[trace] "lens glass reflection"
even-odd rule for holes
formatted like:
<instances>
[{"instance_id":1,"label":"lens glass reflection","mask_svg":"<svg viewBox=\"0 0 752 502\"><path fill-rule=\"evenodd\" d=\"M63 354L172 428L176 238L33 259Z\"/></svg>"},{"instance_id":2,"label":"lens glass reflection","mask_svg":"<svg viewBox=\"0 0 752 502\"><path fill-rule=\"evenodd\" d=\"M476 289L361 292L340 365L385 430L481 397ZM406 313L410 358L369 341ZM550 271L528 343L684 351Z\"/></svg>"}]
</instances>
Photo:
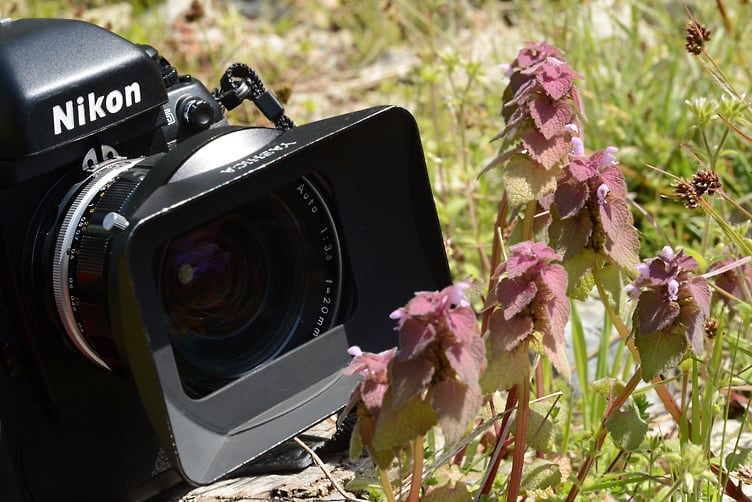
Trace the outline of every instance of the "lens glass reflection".
<instances>
[{"instance_id":1,"label":"lens glass reflection","mask_svg":"<svg viewBox=\"0 0 752 502\"><path fill-rule=\"evenodd\" d=\"M158 283L176 362L185 390L194 397L201 397L246 374L263 363L321 333L334 320L340 277L339 248L331 217L315 189L304 180L265 195L227 214L179 235L167 243L157 267Z\"/></svg>"}]
</instances>

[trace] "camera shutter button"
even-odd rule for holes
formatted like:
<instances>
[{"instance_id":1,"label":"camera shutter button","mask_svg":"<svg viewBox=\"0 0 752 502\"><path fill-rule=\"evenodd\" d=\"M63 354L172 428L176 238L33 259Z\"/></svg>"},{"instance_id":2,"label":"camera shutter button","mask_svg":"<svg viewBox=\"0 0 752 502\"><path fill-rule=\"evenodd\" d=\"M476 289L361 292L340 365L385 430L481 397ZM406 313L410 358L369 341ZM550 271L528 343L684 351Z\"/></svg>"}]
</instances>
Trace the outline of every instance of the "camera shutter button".
<instances>
[{"instance_id":1,"label":"camera shutter button","mask_svg":"<svg viewBox=\"0 0 752 502\"><path fill-rule=\"evenodd\" d=\"M201 130L208 128L213 122L214 111L210 104L204 99L195 97L187 99L181 103L182 113L182 117L186 124L193 128Z\"/></svg>"}]
</instances>

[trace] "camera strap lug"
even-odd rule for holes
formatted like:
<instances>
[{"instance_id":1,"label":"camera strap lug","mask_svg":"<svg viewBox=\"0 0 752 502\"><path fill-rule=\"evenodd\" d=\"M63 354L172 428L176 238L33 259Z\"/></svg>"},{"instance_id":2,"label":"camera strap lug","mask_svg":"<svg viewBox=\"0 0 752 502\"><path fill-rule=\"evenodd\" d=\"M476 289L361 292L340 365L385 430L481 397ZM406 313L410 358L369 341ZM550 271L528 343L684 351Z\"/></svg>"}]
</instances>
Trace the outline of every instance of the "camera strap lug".
<instances>
[{"instance_id":1,"label":"camera strap lug","mask_svg":"<svg viewBox=\"0 0 752 502\"><path fill-rule=\"evenodd\" d=\"M284 113L284 107L273 93L266 89L261 79L253 69L242 63L235 63L228 68L220 81L221 88L214 91L214 96L227 110L231 110L240 105L243 100L248 99L252 101L268 120L274 123L276 128L282 130L287 130L293 128L295 123Z\"/></svg>"}]
</instances>

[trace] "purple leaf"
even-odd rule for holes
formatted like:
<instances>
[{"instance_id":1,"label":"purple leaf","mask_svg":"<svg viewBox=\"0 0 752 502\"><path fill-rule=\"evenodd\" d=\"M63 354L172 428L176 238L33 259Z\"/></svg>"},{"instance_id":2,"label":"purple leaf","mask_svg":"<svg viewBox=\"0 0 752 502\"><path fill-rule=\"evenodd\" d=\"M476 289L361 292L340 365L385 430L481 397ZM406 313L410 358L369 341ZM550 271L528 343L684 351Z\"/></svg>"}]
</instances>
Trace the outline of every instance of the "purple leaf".
<instances>
[{"instance_id":1,"label":"purple leaf","mask_svg":"<svg viewBox=\"0 0 752 502\"><path fill-rule=\"evenodd\" d=\"M417 359L399 360L395 358L391 367L391 387L395 406L400 406L413 397L421 395L423 391L433 378L435 371L434 364L428 359Z\"/></svg>"},{"instance_id":2,"label":"purple leaf","mask_svg":"<svg viewBox=\"0 0 752 502\"><path fill-rule=\"evenodd\" d=\"M561 99L571 88L574 80L575 74L563 61L553 58L548 58L536 72L536 79L548 95L555 100Z\"/></svg>"},{"instance_id":3,"label":"purple leaf","mask_svg":"<svg viewBox=\"0 0 752 502\"><path fill-rule=\"evenodd\" d=\"M614 241L618 238L618 235L631 225L632 221L630 212L625 199L616 197L611 197L606 200L604 204L598 206L602 225L604 231L609 238Z\"/></svg>"},{"instance_id":4,"label":"purple leaf","mask_svg":"<svg viewBox=\"0 0 752 502\"><path fill-rule=\"evenodd\" d=\"M365 374L365 376L374 375L378 376L386 373L388 365L396 353L396 347L377 354L366 352L360 352L343 371L345 375L353 375L357 373Z\"/></svg>"},{"instance_id":5,"label":"purple leaf","mask_svg":"<svg viewBox=\"0 0 752 502\"><path fill-rule=\"evenodd\" d=\"M545 354L554 366L558 372L568 380L570 379L570 367L567 357L566 348L563 337L559 340L551 334L544 334L542 342Z\"/></svg>"},{"instance_id":6,"label":"purple leaf","mask_svg":"<svg viewBox=\"0 0 752 502\"><path fill-rule=\"evenodd\" d=\"M479 338L479 328L475 313L470 307L460 307L454 309L447 313L447 317L451 331L456 339L464 343L472 342L474 339Z\"/></svg>"},{"instance_id":7,"label":"purple leaf","mask_svg":"<svg viewBox=\"0 0 752 502\"><path fill-rule=\"evenodd\" d=\"M542 330L549 333L557 340L564 344L565 329L569 318L571 306L567 297L563 295L553 296L543 303L547 311L548 321L548 328Z\"/></svg>"},{"instance_id":8,"label":"purple leaf","mask_svg":"<svg viewBox=\"0 0 752 502\"><path fill-rule=\"evenodd\" d=\"M519 146L503 153L498 156L485 167L483 169L478 176L482 175L494 168L505 164L509 159L515 155L519 154L522 150Z\"/></svg>"},{"instance_id":9,"label":"purple leaf","mask_svg":"<svg viewBox=\"0 0 752 502\"><path fill-rule=\"evenodd\" d=\"M435 327L416 318L412 317L407 317L403 322L399 331L399 341L400 347L399 358L404 359L419 357L431 343L435 340L436 336Z\"/></svg>"},{"instance_id":10,"label":"purple leaf","mask_svg":"<svg viewBox=\"0 0 752 502\"><path fill-rule=\"evenodd\" d=\"M587 121L587 118L585 114L582 99L579 91L577 87L573 85L570 89L570 95L575 109L579 114L583 120Z\"/></svg>"},{"instance_id":11,"label":"purple leaf","mask_svg":"<svg viewBox=\"0 0 752 502\"><path fill-rule=\"evenodd\" d=\"M519 343L533 332L534 326L533 322L530 316L518 316L506 321L501 310L497 310L491 316L489 324L489 338L492 355L495 357L504 352L512 350L519 345Z\"/></svg>"},{"instance_id":12,"label":"purple leaf","mask_svg":"<svg viewBox=\"0 0 752 502\"><path fill-rule=\"evenodd\" d=\"M676 273L676 267L672 266L672 264L668 264L662 260L658 259L648 260L648 277L652 284L662 284L675 277Z\"/></svg>"},{"instance_id":13,"label":"purple leaf","mask_svg":"<svg viewBox=\"0 0 752 502\"><path fill-rule=\"evenodd\" d=\"M360 395L364 405L372 415L377 416L382 406L383 398L388 386L386 382L379 382L369 379L365 379L360 386Z\"/></svg>"},{"instance_id":14,"label":"purple leaf","mask_svg":"<svg viewBox=\"0 0 752 502\"><path fill-rule=\"evenodd\" d=\"M683 270L689 271L694 269L699 266L698 262L692 257L684 254L684 250L682 248L674 255L671 261L676 268Z\"/></svg>"},{"instance_id":15,"label":"purple leaf","mask_svg":"<svg viewBox=\"0 0 752 502\"><path fill-rule=\"evenodd\" d=\"M529 120L529 112L525 108L519 107L515 109L515 110L505 122L506 125L503 131L489 141L493 142L503 137L507 137L509 139L516 137L518 128L525 122Z\"/></svg>"},{"instance_id":16,"label":"purple leaf","mask_svg":"<svg viewBox=\"0 0 752 502\"><path fill-rule=\"evenodd\" d=\"M565 101L554 101L544 95L540 95L530 101L529 107L530 115L539 131L546 139L550 139L556 134L561 132L564 126L569 123L572 115L572 105Z\"/></svg>"},{"instance_id":17,"label":"purple leaf","mask_svg":"<svg viewBox=\"0 0 752 502\"><path fill-rule=\"evenodd\" d=\"M440 382L433 387L432 403L438 420L439 425L444 433L447 444L453 444L462 437L469 424L475 417L482 403L482 395L477 385L469 386L452 378Z\"/></svg>"},{"instance_id":18,"label":"purple leaf","mask_svg":"<svg viewBox=\"0 0 752 502\"><path fill-rule=\"evenodd\" d=\"M519 72L514 72L510 78L509 84L508 86L511 92L511 96L517 94L520 89L526 84L531 85L535 85L535 79L532 75L526 74Z\"/></svg>"},{"instance_id":19,"label":"purple leaf","mask_svg":"<svg viewBox=\"0 0 752 502\"><path fill-rule=\"evenodd\" d=\"M516 64L522 68L526 68L544 61L548 56L557 57L562 55L561 50L545 41L539 43L535 43L530 41L525 42L526 47L519 51L516 60Z\"/></svg>"},{"instance_id":20,"label":"purple leaf","mask_svg":"<svg viewBox=\"0 0 752 502\"><path fill-rule=\"evenodd\" d=\"M647 290L640 295L638 302L636 313L639 324L639 330L641 337L649 334L664 330L673 324L680 311L678 303L668 301L665 297L652 290Z\"/></svg>"},{"instance_id":21,"label":"purple leaf","mask_svg":"<svg viewBox=\"0 0 752 502\"><path fill-rule=\"evenodd\" d=\"M529 240L512 246L504 268L509 278L514 279L521 276L531 269L539 264L540 260L537 254L533 253Z\"/></svg>"},{"instance_id":22,"label":"purple leaf","mask_svg":"<svg viewBox=\"0 0 752 502\"><path fill-rule=\"evenodd\" d=\"M509 320L527 307L535 297L537 292L537 288L534 282L523 283L519 283L512 279L504 278L499 283L496 288L496 294L504 313L504 319Z\"/></svg>"},{"instance_id":23,"label":"purple leaf","mask_svg":"<svg viewBox=\"0 0 752 502\"><path fill-rule=\"evenodd\" d=\"M469 385L475 385L486 363L485 346L483 340L478 336L476 336L470 341L462 343L451 344L445 351L445 356L450 366L457 374L463 382Z\"/></svg>"},{"instance_id":24,"label":"purple leaf","mask_svg":"<svg viewBox=\"0 0 752 502\"><path fill-rule=\"evenodd\" d=\"M604 244L605 251L610 256L621 266L628 269L632 269L638 264L639 260L638 251L640 242L639 237L635 228L631 226L626 226L613 238L609 235Z\"/></svg>"},{"instance_id":25,"label":"purple leaf","mask_svg":"<svg viewBox=\"0 0 752 502\"><path fill-rule=\"evenodd\" d=\"M541 276L543 281L552 292L556 298L566 301L567 299L566 293L568 281L567 272L561 265L553 264L542 271ZM567 300L567 305L569 304Z\"/></svg>"},{"instance_id":26,"label":"purple leaf","mask_svg":"<svg viewBox=\"0 0 752 502\"><path fill-rule=\"evenodd\" d=\"M564 219L574 215L583 209L589 197L589 188L588 184L578 180L572 175L569 169L563 169L560 174L557 181L557 187L554 196L554 202L559 218Z\"/></svg>"},{"instance_id":27,"label":"purple leaf","mask_svg":"<svg viewBox=\"0 0 752 502\"><path fill-rule=\"evenodd\" d=\"M600 172L600 182L607 184L612 194L621 197L626 197L627 193L627 185L622 171L617 166L609 166Z\"/></svg>"},{"instance_id":28,"label":"purple leaf","mask_svg":"<svg viewBox=\"0 0 752 502\"><path fill-rule=\"evenodd\" d=\"M710 307L710 298L711 294L707 280L703 277L698 276L692 278L687 281L687 286L692 298L699 309L704 315L708 315Z\"/></svg>"},{"instance_id":29,"label":"purple leaf","mask_svg":"<svg viewBox=\"0 0 752 502\"><path fill-rule=\"evenodd\" d=\"M530 128L521 133L520 139L524 147L528 150L530 157L542 165L545 169L549 170L560 162L567 154L570 147L569 132L560 133L548 139L534 128Z\"/></svg>"},{"instance_id":30,"label":"purple leaf","mask_svg":"<svg viewBox=\"0 0 752 502\"><path fill-rule=\"evenodd\" d=\"M682 315L685 319L687 323L687 329L686 333L687 339L694 354L698 356L702 355L704 351L704 347L705 325L706 315L698 309L692 307L688 308L682 308Z\"/></svg>"},{"instance_id":31,"label":"purple leaf","mask_svg":"<svg viewBox=\"0 0 752 502\"><path fill-rule=\"evenodd\" d=\"M571 160L566 169L571 175L575 179L581 182L585 182L596 175L597 171L587 157L584 159L576 158Z\"/></svg>"}]
</instances>

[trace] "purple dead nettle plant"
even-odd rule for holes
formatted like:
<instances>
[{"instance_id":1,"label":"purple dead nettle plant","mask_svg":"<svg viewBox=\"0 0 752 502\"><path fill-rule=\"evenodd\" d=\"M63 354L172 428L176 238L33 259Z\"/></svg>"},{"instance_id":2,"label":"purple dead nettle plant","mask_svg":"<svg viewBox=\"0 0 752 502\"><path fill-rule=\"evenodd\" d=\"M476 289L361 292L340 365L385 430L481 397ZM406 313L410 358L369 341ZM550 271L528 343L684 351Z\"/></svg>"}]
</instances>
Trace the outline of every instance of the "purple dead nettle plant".
<instances>
[{"instance_id":1,"label":"purple dead nettle plant","mask_svg":"<svg viewBox=\"0 0 752 502\"><path fill-rule=\"evenodd\" d=\"M583 78L567 65L560 50L547 42L536 44L528 41L511 65L503 65L510 82L504 92L502 113L506 127L494 140L504 138L502 152L483 172L497 166L505 166L503 176L507 193L511 204L524 204L541 198L555 189L558 170L567 159L573 137L578 137L580 133L580 117L584 117L581 98L574 79Z\"/></svg>"},{"instance_id":2,"label":"purple dead nettle plant","mask_svg":"<svg viewBox=\"0 0 752 502\"><path fill-rule=\"evenodd\" d=\"M694 355L701 356L704 350L704 330L710 303L710 290L707 279L693 272L700 266L697 261L680 250L676 252L667 245L655 258L647 259L636 267L640 275L634 282L626 286L626 290L637 303L633 316L633 324L635 332L635 343L643 360L643 377L646 381L678 364L686 355L689 349Z\"/></svg>"},{"instance_id":3,"label":"purple dead nettle plant","mask_svg":"<svg viewBox=\"0 0 752 502\"><path fill-rule=\"evenodd\" d=\"M562 258L544 243L527 241L511 246L507 261L498 266L494 276L496 285L485 306L494 310L490 317L488 338L489 366L482 379L482 386L487 393L497 389L506 389L526 379L529 372L528 346L548 357L559 372L568 379L570 371L566 355L564 332L570 313L570 303L566 295L567 283L567 272L558 262Z\"/></svg>"},{"instance_id":4,"label":"purple dead nettle plant","mask_svg":"<svg viewBox=\"0 0 752 502\"><path fill-rule=\"evenodd\" d=\"M553 220L549 228L549 236L553 247L563 254L564 261L576 260L580 262L577 270L582 274L594 266L594 259L598 254L624 268L633 269L638 263L639 236L633 225L633 217L628 206L626 181L613 155L618 150L613 146L586 156L581 140L574 138L570 161L560 172L550 208ZM574 284L582 277L571 277Z\"/></svg>"},{"instance_id":5,"label":"purple dead nettle plant","mask_svg":"<svg viewBox=\"0 0 752 502\"><path fill-rule=\"evenodd\" d=\"M392 455L391 451L381 452L373 447L373 440L384 397L388 387L387 367L398 349L394 348L377 354L364 352L357 346L353 346L348 349L348 353L354 357L349 366L343 372L348 375L361 374L361 379L352 392L347 409L352 411L353 407L357 414L357 421L351 436L350 456L355 458L361 455L363 446L367 448L371 456L380 467L386 468L391 461Z\"/></svg>"},{"instance_id":6,"label":"purple dead nettle plant","mask_svg":"<svg viewBox=\"0 0 752 502\"><path fill-rule=\"evenodd\" d=\"M440 426L448 443L458 441L477 414L482 403L479 377L486 365L485 346L480 336L476 316L463 292L467 284L459 283L437 292L420 292L403 307L393 312L391 317L396 320L399 333L399 348L379 354L364 353L354 346L349 352L355 356L345 374L361 373L363 378L351 395L351 406L357 406L359 420L352 440L356 442L350 453L360 454L360 444L365 445L382 470L389 465L395 452L423 435L435 425Z\"/></svg>"}]
</instances>

